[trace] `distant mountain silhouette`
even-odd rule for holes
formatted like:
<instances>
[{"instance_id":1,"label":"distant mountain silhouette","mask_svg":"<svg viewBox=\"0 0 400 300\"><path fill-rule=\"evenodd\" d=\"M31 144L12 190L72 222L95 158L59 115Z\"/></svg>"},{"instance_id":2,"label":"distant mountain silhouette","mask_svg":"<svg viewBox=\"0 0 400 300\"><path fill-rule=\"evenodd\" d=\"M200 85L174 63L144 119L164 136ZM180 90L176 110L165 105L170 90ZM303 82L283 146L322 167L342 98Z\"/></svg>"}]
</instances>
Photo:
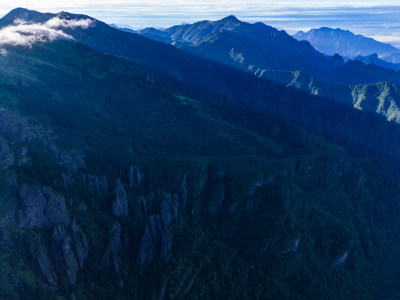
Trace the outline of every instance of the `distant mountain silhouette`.
<instances>
[{"instance_id":1,"label":"distant mountain silhouette","mask_svg":"<svg viewBox=\"0 0 400 300\"><path fill-rule=\"evenodd\" d=\"M302 41L308 41L320 52L330 55L338 54L348 58L353 58L359 56L368 56L376 53L379 57L392 63L400 63L400 59L398 59L400 55L400 50L389 44L382 43L371 38L365 37L361 35L357 35L347 30L327 28L326 26L318 29L312 29L307 32L300 31L292 36L295 38ZM396 56L392 54L397 53Z\"/></svg>"},{"instance_id":2,"label":"distant mountain silhouette","mask_svg":"<svg viewBox=\"0 0 400 300\"><path fill-rule=\"evenodd\" d=\"M398 282L400 271L400 174L400 126L398 73L378 66L321 54L307 42L299 42L283 32L259 23L248 25L232 16L216 22L203 22L173 29L176 39L154 28L141 32L155 39L163 39L174 46L113 27L87 16L67 13L45 14L17 8L0 20L0 30L16 42L0 40L0 299L289 299L397 299L400 289ZM387 77L395 82L376 82ZM25 39L33 43L18 43Z\"/></svg>"}]
</instances>

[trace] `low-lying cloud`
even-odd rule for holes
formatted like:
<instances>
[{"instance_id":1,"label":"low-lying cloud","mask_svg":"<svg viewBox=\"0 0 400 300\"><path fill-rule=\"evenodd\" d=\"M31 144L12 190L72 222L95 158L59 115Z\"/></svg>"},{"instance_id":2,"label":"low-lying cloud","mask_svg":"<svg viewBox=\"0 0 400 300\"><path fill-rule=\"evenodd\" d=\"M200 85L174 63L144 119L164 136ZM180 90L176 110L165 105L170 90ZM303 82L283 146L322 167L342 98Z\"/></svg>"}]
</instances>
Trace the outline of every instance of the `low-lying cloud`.
<instances>
[{"instance_id":1,"label":"low-lying cloud","mask_svg":"<svg viewBox=\"0 0 400 300\"><path fill-rule=\"evenodd\" d=\"M69 20L55 17L44 23L30 23L19 19L15 20L14 24L0 29L0 45L10 45L15 46L19 45L31 47L34 43L41 42L53 41L57 39L69 39L73 40L72 36L64 32L63 29L70 28L79 28L86 29L93 25L93 20L89 19Z\"/></svg>"},{"instance_id":2,"label":"low-lying cloud","mask_svg":"<svg viewBox=\"0 0 400 300\"><path fill-rule=\"evenodd\" d=\"M78 19L80 20L72 19L73 20L62 19L55 17L46 22L45 25L49 27L54 29L59 28L78 28L86 29L93 25L93 20L89 19Z\"/></svg>"}]
</instances>

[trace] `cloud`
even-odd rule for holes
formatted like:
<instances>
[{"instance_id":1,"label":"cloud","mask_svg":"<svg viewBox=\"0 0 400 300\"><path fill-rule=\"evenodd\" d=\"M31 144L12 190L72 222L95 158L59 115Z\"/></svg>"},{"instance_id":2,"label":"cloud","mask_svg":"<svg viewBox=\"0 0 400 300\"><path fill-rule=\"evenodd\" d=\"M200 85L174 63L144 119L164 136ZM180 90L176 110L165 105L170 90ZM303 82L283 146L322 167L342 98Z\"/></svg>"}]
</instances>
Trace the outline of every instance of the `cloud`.
<instances>
[{"instance_id":1,"label":"cloud","mask_svg":"<svg viewBox=\"0 0 400 300\"><path fill-rule=\"evenodd\" d=\"M31 47L34 43L41 42L53 41L57 39L69 39L73 40L73 37L61 30L67 28L79 28L86 29L93 25L93 20L89 19L71 20L62 19L55 17L44 23L29 23L20 19L16 19L13 25L0 29L0 45L10 45L15 46L19 45Z\"/></svg>"},{"instance_id":2,"label":"cloud","mask_svg":"<svg viewBox=\"0 0 400 300\"><path fill-rule=\"evenodd\" d=\"M89 19L85 19L73 20L62 19L55 17L46 22L45 25L49 27L54 29L57 28L78 28L86 29L93 25L93 20Z\"/></svg>"},{"instance_id":3,"label":"cloud","mask_svg":"<svg viewBox=\"0 0 400 300\"><path fill-rule=\"evenodd\" d=\"M370 37L374 39L384 43L388 43L398 48L400 48L400 36L388 35L371 35Z\"/></svg>"}]
</instances>

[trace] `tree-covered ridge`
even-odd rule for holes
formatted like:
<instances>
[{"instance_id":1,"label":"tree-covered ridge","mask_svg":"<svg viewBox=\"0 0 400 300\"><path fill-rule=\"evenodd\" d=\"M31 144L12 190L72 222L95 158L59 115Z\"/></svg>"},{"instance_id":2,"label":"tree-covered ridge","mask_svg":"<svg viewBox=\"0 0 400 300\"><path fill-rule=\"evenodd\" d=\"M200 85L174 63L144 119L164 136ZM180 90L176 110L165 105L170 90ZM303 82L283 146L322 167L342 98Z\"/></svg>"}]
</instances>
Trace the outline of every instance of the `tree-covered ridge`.
<instances>
[{"instance_id":1,"label":"tree-covered ridge","mask_svg":"<svg viewBox=\"0 0 400 300\"><path fill-rule=\"evenodd\" d=\"M78 43L56 41L30 47L7 47L7 56L0 57L0 101L1 169L0 261L3 275L0 280L0 296L6 299L46 299L50 297L86 299L185 298L278 298L307 299L311 297L374 298L384 295L396 295L398 235L398 182L384 174L375 161L352 159L342 147L332 145L294 126L253 110L202 101L204 94L198 100L188 87L171 86L150 71L127 60L97 53Z\"/></svg>"}]
</instances>

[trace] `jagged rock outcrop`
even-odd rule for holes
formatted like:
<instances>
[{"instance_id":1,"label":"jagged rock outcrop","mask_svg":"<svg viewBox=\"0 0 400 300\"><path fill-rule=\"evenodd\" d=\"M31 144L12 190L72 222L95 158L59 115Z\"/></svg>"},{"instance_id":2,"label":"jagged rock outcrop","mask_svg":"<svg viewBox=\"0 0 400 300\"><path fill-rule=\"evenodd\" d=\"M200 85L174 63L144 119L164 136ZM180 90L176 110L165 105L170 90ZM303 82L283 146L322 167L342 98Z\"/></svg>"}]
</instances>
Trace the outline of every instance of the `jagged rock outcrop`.
<instances>
[{"instance_id":1,"label":"jagged rock outcrop","mask_svg":"<svg viewBox=\"0 0 400 300\"><path fill-rule=\"evenodd\" d=\"M144 234L142 238L138 256L136 261L138 265L142 265L148 262L150 262L157 258L162 258L166 257L171 249L172 245L172 237L169 231L163 224L159 215L150 217L147 224L145 228Z\"/></svg>"},{"instance_id":2,"label":"jagged rock outcrop","mask_svg":"<svg viewBox=\"0 0 400 300\"><path fill-rule=\"evenodd\" d=\"M148 205L146 199L143 197L139 197L138 202L139 207L144 214L147 215L148 211Z\"/></svg>"},{"instance_id":3,"label":"jagged rock outcrop","mask_svg":"<svg viewBox=\"0 0 400 300\"><path fill-rule=\"evenodd\" d=\"M349 87L353 105L356 109L383 115L389 121L393 121L400 124L400 88L398 84L390 82L379 82L374 84L362 84Z\"/></svg>"},{"instance_id":4,"label":"jagged rock outcrop","mask_svg":"<svg viewBox=\"0 0 400 300\"><path fill-rule=\"evenodd\" d=\"M119 273L120 269L120 259L118 255L122 247L121 236L122 232L122 228L119 222L115 222L110 232L111 237L109 245L101 261L101 266L106 266L109 268L113 268L113 270L117 273Z\"/></svg>"},{"instance_id":5,"label":"jagged rock outcrop","mask_svg":"<svg viewBox=\"0 0 400 300\"><path fill-rule=\"evenodd\" d=\"M30 124L27 119L22 117L16 113L11 111L7 109L2 108L0 111L0 135L5 138L11 143L13 143L29 141L35 138L46 135L48 132L39 130L38 126L34 126ZM38 132L35 131L41 131L41 134Z\"/></svg>"},{"instance_id":6,"label":"jagged rock outcrop","mask_svg":"<svg viewBox=\"0 0 400 300\"><path fill-rule=\"evenodd\" d=\"M0 137L0 169L6 169L13 165L15 162L15 157L13 152L11 151L9 146L7 142L4 138Z\"/></svg>"},{"instance_id":7,"label":"jagged rock outcrop","mask_svg":"<svg viewBox=\"0 0 400 300\"><path fill-rule=\"evenodd\" d=\"M67 188L71 186L75 183L75 181L71 174L62 173L61 176L63 182L63 186L66 188Z\"/></svg>"},{"instance_id":8,"label":"jagged rock outcrop","mask_svg":"<svg viewBox=\"0 0 400 300\"><path fill-rule=\"evenodd\" d=\"M162 195L160 211L161 209L161 218L162 222L166 225L170 224L173 221L177 221L179 205L179 199L177 194L174 194L172 197L170 193L166 193Z\"/></svg>"},{"instance_id":9,"label":"jagged rock outcrop","mask_svg":"<svg viewBox=\"0 0 400 300\"><path fill-rule=\"evenodd\" d=\"M31 229L37 227L41 228L44 227L50 227L55 225L68 223L68 216L64 197L56 193L55 191L48 187L31 186L26 184L21 184L18 190L18 194L21 204L21 209L18 214L19 226L23 228L27 228Z\"/></svg>"},{"instance_id":10,"label":"jagged rock outcrop","mask_svg":"<svg viewBox=\"0 0 400 300\"><path fill-rule=\"evenodd\" d=\"M299 237L295 239L290 242L290 247L286 249L282 252L283 254L287 253L292 252L294 253L298 251L301 239L300 237Z\"/></svg>"},{"instance_id":11,"label":"jagged rock outcrop","mask_svg":"<svg viewBox=\"0 0 400 300\"><path fill-rule=\"evenodd\" d=\"M48 252L44 245L45 245L44 241L40 240L38 244L38 248L34 249L32 249L32 253L40 268L41 273L43 278L47 284L51 286L53 288L57 288L58 286L57 279L58 281L58 279L55 273L53 264L51 263Z\"/></svg>"},{"instance_id":12,"label":"jagged rock outcrop","mask_svg":"<svg viewBox=\"0 0 400 300\"><path fill-rule=\"evenodd\" d=\"M40 234L36 232L28 230L21 230L14 233L7 243L8 248L22 256L27 258L26 262L30 267L45 284L54 289L58 289L58 281L59 279L57 275L54 263L51 258L51 252L47 246L46 239Z\"/></svg>"},{"instance_id":13,"label":"jagged rock outcrop","mask_svg":"<svg viewBox=\"0 0 400 300\"><path fill-rule=\"evenodd\" d=\"M10 170L3 171L2 178L3 176L1 183L2 187L0 191L0 236L1 234L1 228L11 223L15 223L17 221L18 201L17 197L14 192L18 186L18 177L15 172Z\"/></svg>"},{"instance_id":14,"label":"jagged rock outcrop","mask_svg":"<svg viewBox=\"0 0 400 300\"><path fill-rule=\"evenodd\" d=\"M88 256L89 246L86 236L82 233L78 225L74 223L70 226L58 225L54 228L52 238L52 255L57 263L58 268L62 271L59 273L64 275L67 280L68 284L75 284L77 279L77 273L83 265Z\"/></svg>"},{"instance_id":15,"label":"jagged rock outcrop","mask_svg":"<svg viewBox=\"0 0 400 300\"><path fill-rule=\"evenodd\" d=\"M258 189L264 185L264 176L262 176L262 177L256 180L251 184L247 186L247 195L250 197L252 197L257 189Z\"/></svg>"},{"instance_id":16,"label":"jagged rock outcrop","mask_svg":"<svg viewBox=\"0 0 400 300\"><path fill-rule=\"evenodd\" d=\"M15 150L15 155L16 161L18 166L21 166L26 164L30 162L31 158L30 160L28 149L28 148L23 146Z\"/></svg>"},{"instance_id":17,"label":"jagged rock outcrop","mask_svg":"<svg viewBox=\"0 0 400 300\"><path fill-rule=\"evenodd\" d=\"M131 166L129 170L129 186L131 189L137 186L141 183L144 178L143 172L140 170L135 166Z\"/></svg>"},{"instance_id":18,"label":"jagged rock outcrop","mask_svg":"<svg viewBox=\"0 0 400 300\"><path fill-rule=\"evenodd\" d=\"M331 160L326 162L326 171L330 173L332 173L339 177L346 174L350 172L351 168L351 165L347 158L341 157L340 157L335 160Z\"/></svg>"},{"instance_id":19,"label":"jagged rock outcrop","mask_svg":"<svg viewBox=\"0 0 400 300\"><path fill-rule=\"evenodd\" d=\"M349 250L347 249L342 255L334 260L334 264L338 266L343 266L345 265L349 255Z\"/></svg>"},{"instance_id":20,"label":"jagged rock outcrop","mask_svg":"<svg viewBox=\"0 0 400 300\"><path fill-rule=\"evenodd\" d=\"M82 176L84 184L87 186L90 191L98 194L103 195L107 193L108 191L108 182L106 176L96 176L88 174L85 174Z\"/></svg>"},{"instance_id":21,"label":"jagged rock outcrop","mask_svg":"<svg viewBox=\"0 0 400 300\"><path fill-rule=\"evenodd\" d=\"M68 150L63 150L65 151L59 150L61 151L60 155L56 156L57 162L62 166L66 168L66 169L75 173L77 172L79 168L81 168L85 166L84 153L81 151L77 149L70 149Z\"/></svg>"},{"instance_id":22,"label":"jagged rock outcrop","mask_svg":"<svg viewBox=\"0 0 400 300\"><path fill-rule=\"evenodd\" d=\"M113 203L112 204L112 211L114 215L119 216L127 216L128 214L128 209L127 194L119 178L116 181L115 198Z\"/></svg>"}]
</instances>

